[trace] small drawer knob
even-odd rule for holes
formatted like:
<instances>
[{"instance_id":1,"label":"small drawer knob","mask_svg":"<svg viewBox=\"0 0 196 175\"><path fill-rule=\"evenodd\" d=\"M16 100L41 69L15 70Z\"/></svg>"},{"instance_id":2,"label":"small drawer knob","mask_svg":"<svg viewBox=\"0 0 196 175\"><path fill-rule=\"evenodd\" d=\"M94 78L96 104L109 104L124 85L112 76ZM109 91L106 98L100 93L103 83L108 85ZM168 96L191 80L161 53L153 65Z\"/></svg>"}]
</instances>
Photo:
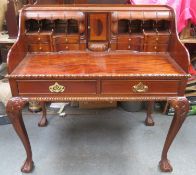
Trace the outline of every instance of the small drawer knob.
<instances>
[{"instance_id":1,"label":"small drawer knob","mask_svg":"<svg viewBox=\"0 0 196 175\"><path fill-rule=\"evenodd\" d=\"M69 47L67 46L64 48L69 49Z\"/></svg>"},{"instance_id":2,"label":"small drawer knob","mask_svg":"<svg viewBox=\"0 0 196 175\"><path fill-rule=\"evenodd\" d=\"M157 37L156 40L157 41L160 39Z\"/></svg>"},{"instance_id":3,"label":"small drawer knob","mask_svg":"<svg viewBox=\"0 0 196 175\"><path fill-rule=\"evenodd\" d=\"M42 39L39 37L38 40L39 41Z\"/></svg>"},{"instance_id":4,"label":"small drawer knob","mask_svg":"<svg viewBox=\"0 0 196 175\"><path fill-rule=\"evenodd\" d=\"M39 50L42 50L42 47L39 47Z\"/></svg>"},{"instance_id":5,"label":"small drawer knob","mask_svg":"<svg viewBox=\"0 0 196 175\"><path fill-rule=\"evenodd\" d=\"M133 39L129 38L129 42L130 41Z\"/></svg>"},{"instance_id":6,"label":"small drawer knob","mask_svg":"<svg viewBox=\"0 0 196 175\"><path fill-rule=\"evenodd\" d=\"M154 49L157 50L157 46L155 46Z\"/></svg>"}]
</instances>

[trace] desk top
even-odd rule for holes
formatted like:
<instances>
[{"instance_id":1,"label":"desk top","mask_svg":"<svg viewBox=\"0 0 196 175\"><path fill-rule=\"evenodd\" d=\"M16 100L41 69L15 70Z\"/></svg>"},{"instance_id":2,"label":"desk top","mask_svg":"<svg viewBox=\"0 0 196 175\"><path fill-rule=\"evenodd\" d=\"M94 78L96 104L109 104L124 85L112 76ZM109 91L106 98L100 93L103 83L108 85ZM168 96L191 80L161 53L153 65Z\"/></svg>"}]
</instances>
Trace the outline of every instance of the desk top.
<instances>
[{"instance_id":1,"label":"desk top","mask_svg":"<svg viewBox=\"0 0 196 175\"><path fill-rule=\"evenodd\" d=\"M70 76L71 75L76 77L85 75L97 77L103 76L116 76L120 75L125 76L137 74L160 74L164 75L173 74L186 74L171 58L168 54L150 54L146 53L142 54L133 53L129 53L121 51L117 51L115 52L107 52L103 53L91 52L68 52L64 53L32 54L28 54L16 68L10 76L14 76L15 75L19 76L23 76L48 75L66 75Z\"/></svg>"}]
</instances>

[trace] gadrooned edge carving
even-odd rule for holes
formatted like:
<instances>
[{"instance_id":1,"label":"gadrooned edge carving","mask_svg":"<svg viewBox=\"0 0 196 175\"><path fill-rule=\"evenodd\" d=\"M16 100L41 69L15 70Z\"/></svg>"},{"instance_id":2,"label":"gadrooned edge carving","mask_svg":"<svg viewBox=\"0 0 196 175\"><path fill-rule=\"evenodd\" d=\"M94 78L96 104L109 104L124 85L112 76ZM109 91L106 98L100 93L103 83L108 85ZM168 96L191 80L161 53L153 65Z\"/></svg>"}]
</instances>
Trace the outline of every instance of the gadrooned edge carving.
<instances>
[{"instance_id":1,"label":"gadrooned edge carving","mask_svg":"<svg viewBox=\"0 0 196 175\"><path fill-rule=\"evenodd\" d=\"M170 97L28 97L28 101L165 101Z\"/></svg>"},{"instance_id":2,"label":"gadrooned edge carving","mask_svg":"<svg viewBox=\"0 0 196 175\"><path fill-rule=\"evenodd\" d=\"M121 78L138 78L136 77L145 78L143 77L150 78L172 78L174 79L179 77L179 78L183 77L188 78L192 76L189 74L107 74L85 74L81 75L75 74L68 74L64 75L54 74L36 74L32 75L30 74L26 74L24 75L6 75L7 78L11 78L15 79L18 78L22 79L38 78L101 78L116 78L114 77Z\"/></svg>"}]
</instances>

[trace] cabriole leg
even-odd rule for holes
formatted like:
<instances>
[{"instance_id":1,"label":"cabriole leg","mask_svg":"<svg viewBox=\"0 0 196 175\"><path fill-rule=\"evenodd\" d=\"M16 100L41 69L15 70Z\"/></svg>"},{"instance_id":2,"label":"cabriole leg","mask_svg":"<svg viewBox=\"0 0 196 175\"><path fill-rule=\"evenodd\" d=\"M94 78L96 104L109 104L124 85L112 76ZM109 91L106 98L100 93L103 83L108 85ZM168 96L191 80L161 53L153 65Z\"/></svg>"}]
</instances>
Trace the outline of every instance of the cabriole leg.
<instances>
[{"instance_id":1,"label":"cabriole leg","mask_svg":"<svg viewBox=\"0 0 196 175\"><path fill-rule=\"evenodd\" d=\"M189 109L189 105L188 100L184 97L181 97L177 98L172 98L168 101L171 106L175 109L175 113L170 127L168 133L163 149L160 164L159 162L160 169L161 171L166 172L171 172L173 169L167 157L167 154L170 147L174 139L182 125L187 115Z\"/></svg>"},{"instance_id":2,"label":"cabriole leg","mask_svg":"<svg viewBox=\"0 0 196 175\"><path fill-rule=\"evenodd\" d=\"M40 102L40 104L42 108L42 116L38 124L39 127L43 127L47 126L48 123L47 119L46 115L47 116L46 106L45 102Z\"/></svg>"},{"instance_id":3,"label":"cabriole leg","mask_svg":"<svg viewBox=\"0 0 196 175\"><path fill-rule=\"evenodd\" d=\"M154 105L154 101L148 101L147 104L147 115L145 121L146 126L154 126L154 122L152 116L153 109Z\"/></svg>"},{"instance_id":4,"label":"cabriole leg","mask_svg":"<svg viewBox=\"0 0 196 175\"><path fill-rule=\"evenodd\" d=\"M9 100L6 107L6 111L10 120L11 121L13 126L15 130L22 142L24 146L26 153L27 157L21 169L22 172L27 173L31 172L33 168L32 154L31 147L28 136L26 130L23 120L22 116L22 112L21 114L23 108L28 101L19 97L14 97Z\"/></svg>"}]
</instances>

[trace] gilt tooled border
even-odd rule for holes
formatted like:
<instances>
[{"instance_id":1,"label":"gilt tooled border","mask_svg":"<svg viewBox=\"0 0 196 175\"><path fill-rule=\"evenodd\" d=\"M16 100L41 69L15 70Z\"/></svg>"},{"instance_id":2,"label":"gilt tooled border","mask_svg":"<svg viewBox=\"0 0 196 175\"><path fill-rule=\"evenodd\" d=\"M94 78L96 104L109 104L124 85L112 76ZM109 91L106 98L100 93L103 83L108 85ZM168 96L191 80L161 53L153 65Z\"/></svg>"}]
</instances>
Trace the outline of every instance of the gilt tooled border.
<instances>
[{"instance_id":1,"label":"gilt tooled border","mask_svg":"<svg viewBox=\"0 0 196 175\"><path fill-rule=\"evenodd\" d=\"M37 74L31 75L33 74L27 74L25 75L6 75L7 78L16 79L22 79L41 78L39 79L46 78L146 78L169 78L173 79L178 78L188 78L192 76L189 74L107 74L109 75L105 74L70 74L61 75L57 74Z\"/></svg>"}]
</instances>

